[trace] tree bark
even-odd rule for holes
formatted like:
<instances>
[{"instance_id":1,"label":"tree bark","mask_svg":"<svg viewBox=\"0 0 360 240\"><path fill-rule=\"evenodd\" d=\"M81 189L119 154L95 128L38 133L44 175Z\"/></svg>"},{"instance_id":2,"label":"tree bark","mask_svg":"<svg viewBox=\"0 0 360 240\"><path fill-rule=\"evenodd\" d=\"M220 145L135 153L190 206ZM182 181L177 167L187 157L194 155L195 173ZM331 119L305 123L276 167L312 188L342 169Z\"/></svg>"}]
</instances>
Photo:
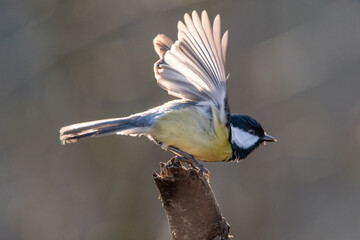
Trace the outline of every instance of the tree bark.
<instances>
[{"instance_id":1,"label":"tree bark","mask_svg":"<svg viewBox=\"0 0 360 240\"><path fill-rule=\"evenodd\" d=\"M160 192L162 202L168 216L170 230L173 240L225 240L230 238L229 232L230 227L221 213L217 202L209 183L209 178L210 172L206 173L192 168L186 168L182 166L160 163L160 175L155 172L153 174L155 182Z\"/></svg>"}]
</instances>

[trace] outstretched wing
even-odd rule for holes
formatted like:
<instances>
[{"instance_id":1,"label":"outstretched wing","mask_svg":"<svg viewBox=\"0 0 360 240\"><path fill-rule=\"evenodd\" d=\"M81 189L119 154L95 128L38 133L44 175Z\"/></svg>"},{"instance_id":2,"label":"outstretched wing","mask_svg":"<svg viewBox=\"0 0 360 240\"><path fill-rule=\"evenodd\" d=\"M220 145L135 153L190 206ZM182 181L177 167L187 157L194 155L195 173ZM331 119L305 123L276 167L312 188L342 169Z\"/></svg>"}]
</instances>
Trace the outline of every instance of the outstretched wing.
<instances>
[{"instance_id":1,"label":"outstretched wing","mask_svg":"<svg viewBox=\"0 0 360 240\"><path fill-rule=\"evenodd\" d=\"M221 36L220 15L216 16L212 27L206 11L202 11L201 19L196 11L192 11L192 18L187 14L184 15L185 24L179 20L178 27L178 39L174 44L167 36L160 34L154 40L154 47L160 58L155 64L154 69L156 78L159 86L167 90L169 94L186 100L195 101L200 104L209 105L213 107L217 110L220 121L224 124L228 124L230 115L227 100L227 94L226 83L227 77L225 71L225 61L228 37L228 30Z\"/></svg>"}]
</instances>

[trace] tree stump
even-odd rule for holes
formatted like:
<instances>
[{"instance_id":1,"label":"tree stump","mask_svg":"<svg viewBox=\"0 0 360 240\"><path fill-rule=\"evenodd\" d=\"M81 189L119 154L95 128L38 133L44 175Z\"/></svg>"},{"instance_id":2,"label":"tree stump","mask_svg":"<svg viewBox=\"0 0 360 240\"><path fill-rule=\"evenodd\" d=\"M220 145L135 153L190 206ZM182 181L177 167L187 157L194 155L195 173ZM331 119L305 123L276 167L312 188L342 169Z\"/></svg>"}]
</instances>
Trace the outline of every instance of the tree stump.
<instances>
[{"instance_id":1,"label":"tree stump","mask_svg":"<svg viewBox=\"0 0 360 240\"><path fill-rule=\"evenodd\" d=\"M217 202L209 183L210 172L205 173L199 170L178 165L160 163L160 175L154 172L153 177L160 192L162 202L167 214L171 234L173 240L225 240L230 238L229 232L230 227L221 213Z\"/></svg>"}]
</instances>

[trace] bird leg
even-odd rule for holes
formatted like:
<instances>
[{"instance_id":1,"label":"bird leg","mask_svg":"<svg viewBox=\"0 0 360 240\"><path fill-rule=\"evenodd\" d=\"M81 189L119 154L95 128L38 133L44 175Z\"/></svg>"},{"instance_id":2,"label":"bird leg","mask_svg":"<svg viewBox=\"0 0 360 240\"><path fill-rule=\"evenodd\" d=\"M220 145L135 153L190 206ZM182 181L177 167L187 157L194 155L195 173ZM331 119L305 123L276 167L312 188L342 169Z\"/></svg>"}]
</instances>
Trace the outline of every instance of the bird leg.
<instances>
[{"instance_id":1,"label":"bird leg","mask_svg":"<svg viewBox=\"0 0 360 240\"><path fill-rule=\"evenodd\" d=\"M188 164L193 168L198 169L203 172L205 173L209 173L207 169L201 164L191 155L184 152L176 148L172 147L168 147L168 149L177 155L173 161L172 159L172 164L176 165L180 165L180 162L184 162Z\"/></svg>"}]
</instances>

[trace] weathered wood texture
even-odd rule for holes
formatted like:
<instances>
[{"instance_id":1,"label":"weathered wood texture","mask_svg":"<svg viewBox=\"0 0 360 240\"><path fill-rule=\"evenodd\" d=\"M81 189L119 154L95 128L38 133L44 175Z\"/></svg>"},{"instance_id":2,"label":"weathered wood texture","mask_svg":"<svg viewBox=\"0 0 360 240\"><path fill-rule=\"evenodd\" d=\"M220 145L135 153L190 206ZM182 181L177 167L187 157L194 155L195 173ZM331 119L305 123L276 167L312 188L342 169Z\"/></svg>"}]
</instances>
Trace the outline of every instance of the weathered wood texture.
<instances>
[{"instance_id":1,"label":"weathered wood texture","mask_svg":"<svg viewBox=\"0 0 360 240\"><path fill-rule=\"evenodd\" d=\"M209 183L209 175L191 168L169 166L161 162L160 167L160 175L154 172L154 179L159 190L164 207L167 213L171 235L173 240L225 240L230 238L229 233L230 227L221 213L217 202Z\"/></svg>"}]
</instances>

